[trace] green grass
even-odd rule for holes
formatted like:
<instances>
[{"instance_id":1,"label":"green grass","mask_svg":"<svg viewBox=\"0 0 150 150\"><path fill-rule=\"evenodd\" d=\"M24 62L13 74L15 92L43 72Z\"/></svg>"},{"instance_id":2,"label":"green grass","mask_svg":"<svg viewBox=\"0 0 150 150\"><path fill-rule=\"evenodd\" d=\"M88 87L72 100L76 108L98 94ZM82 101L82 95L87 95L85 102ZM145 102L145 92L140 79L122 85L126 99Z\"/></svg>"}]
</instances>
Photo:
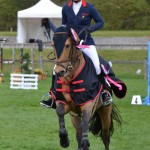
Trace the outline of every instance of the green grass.
<instances>
[{"instance_id":1,"label":"green grass","mask_svg":"<svg viewBox=\"0 0 150 150\"><path fill-rule=\"evenodd\" d=\"M99 50L98 52L105 60L114 62L112 68L113 70L116 74L118 76L121 78L139 78L144 78L144 61L147 56L147 50L115 50ZM138 76L136 75L136 71L137 69L141 69L142 70L142 74ZM115 61L126 61L126 63L118 63ZM131 63L135 61L136 62L137 60L137 63Z\"/></svg>"},{"instance_id":2,"label":"green grass","mask_svg":"<svg viewBox=\"0 0 150 150\"><path fill-rule=\"evenodd\" d=\"M0 103L1 101L0 110L0 126L1 124L0 135L1 139L0 142L0 146L2 150L64 150L59 146L58 129L58 124L57 117L55 111L40 107L39 103L40 99L44 94L48 92L50 85L50 76L47 80L39 81L39 86L38 90L15 90L9 88L9 75L5 75L5 82L0 83ZM122 129L117 129L116 127L114 134L111 138L110 150L149 150L149 144L150 132L149 127L150 123L149 114L149 106L142 105L138 106L131 105L131 100L133 95L141 95L142 98L145 98L147 94L147 81L143 79L131 79L123 78L122 80L125 82L128 88L127 94L125 98L121 100L114 97L114 101L118 107L125 122L122 127ZM66 126L69 133L70 147L66 150L72 150L76 149L75 131L71 124L69 115L66 115ZM104 149L101 141L97 137L97 139L90 134L90 139L91 145L90 150Z\"/></svg>"},{"instance_id":3,"label":"green grass","mask_svg":"<svg viewBox=\"0 0 150 150\"><path fill-rule=\"evenodd\" d=\"M97 31L91 34L96 37L149 37L150 35L150 31L148 30L127 30L113 31L109 31L99 30L101 31Z\"/></svg>"},{"instance_id":4,"label":"green grass","mask_svg":"<svg viewBox=\"0 0 150 150\"><path fill-rule=\"evenodd\" d=\"M15 32L3 31L4 32L0 32L0 36L16 36L18 34Z\"/></svg>"},{"instance_id":5,"label":"green grass","mask_svg":"<svg viewBox=\"0 0 150 150\"><path fill-rule=\"evenodd\" d=\"M146 37L150 36L150 30L128 30L112 31L108 31L101 30L97 31L91 34L94 36L99 37L97 36L104 37ZM4 31L6 32L0 32L0 36L16 36L17 34L17 32L10 32Z\"/></svg>"},{"instance_id":6,"label":"green grass","mask_svg":"<svg viewBox=\"0 0 150 150\"><path fill-rule=\"evenodd\" d=\"M114 62L112 67L116 74L118 76L122 78L122 77L137 78L144 78L144 67L143 62L146 57L147 57L147 50L98 50L98 52L105 60ZM40 59L40 53L39 51L35 49L34 58L34 60L37 62L34 62L34 68L40 68L39 57ZM12 58L12 50L10 49L4 49L3 52L3 58L6 60L11 60ZM20 68L21 64L20 63L20 55L19 57L20 52L19 49L16 49L15 55L15 59L19 61L14 63L14 68ZM51 73L51 71L54 64L52 63L47 62L43 62L43 70L49 72L50 75ZM4 64L3 67L3 74L12 72L13 65L11 64ZM42 56L43 60L49 60L47 59L47 55L51 51L47 49L42 52ZM138 76L135 73L137 69L141 69L142 70L142 74ZM121 60L128 61L128 63L116 63L113 61L119 61ZM30 53L32 52L28 49L29 50L24 50L24 53ZM132 63L132 61L139 61L139 63ZM30 66L31 68L31 65Z\"/></svg>"},{"instance_id":7,"label":"green grass","mask_svg":"<svg viewBox=\"0 0 150 150\"><path fill-rule=\"evenodd\" d=\"M44 71L49 70L49 76L47 80L39 81L38 90L15 90L9 88L10 76L12 65L5 64L3 69L4 75L4 82L0 84L0 126L0 149L5 150L64 150L59 146L58 129L58 122L57 117L55 111L40 107L39 103L40 99L43 95L49 91L51 80L51 71L54 64L49 62L43 64ZM122 129L115 128L114 135L111 137L110 150L150 150L149 144L150 132L149 127L150 123L149 114L149 106L141 105L139 106L131 105L132 95L141 95L143 100L147 95L147 80L144 80L143 69L143 63L135 64L129 63L125 64L119 63L113 63L113 69L117 76L125 82L128 88L126 97L124 99L120 100L114 97L114 101L118 107L125 122L122 127ZM147 51L143 50L119 50L100 50L99 53L107 60L137 60L142 61L147 55ZM70 121L69 115L66 115L66 126L69 133L70 147L66 150L75 150L77 145L75 138L75 131ZM104 149L102 142L100 139L94 137L90 134L90 139L91 145L90 150ZM11 58L11 50L5 50L4 53L5 59ZM142 74L138 76L135 73L138 68L142 68ZM35 60L39 60L39 53L37 50L35 53ZM43 51L43 59L47 59L46 58L48 51ZM20 67L20 62L15 62L15 68ZM16 59L19 59L19 51L16 51ZM39 67L39 62L35 62L35 68ZM25 51L30 52L29 49Z\"/></svg>"}]
</instances>

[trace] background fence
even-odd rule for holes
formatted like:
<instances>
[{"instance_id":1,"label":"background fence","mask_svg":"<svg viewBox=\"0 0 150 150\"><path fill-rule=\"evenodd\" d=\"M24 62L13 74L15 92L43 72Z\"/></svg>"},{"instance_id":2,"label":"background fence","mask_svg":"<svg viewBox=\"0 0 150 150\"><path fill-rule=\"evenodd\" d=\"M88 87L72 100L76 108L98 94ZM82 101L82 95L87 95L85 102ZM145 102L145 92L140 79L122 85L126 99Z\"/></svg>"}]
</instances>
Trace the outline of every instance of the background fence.
<instances>
[{"instance_id":1,"label":"background fence","mask_svg":"<svg viewBox=\"0 0 150 150\"><path fill-rule=\"evenodd\" d=\"M53 50L49 43L44 43L43 46L43 51L39 51L37 43L24 44L8 43L1 43L0 52L0 68L1 72L8 73L16 73L21 70L21 66L25 63L22 58L25 53L28 53L30 56L30 63L29 67L32 72L32 74L36 68L43 70L48 73L51 74L52 69L54 65L54 62L49 60L48 59L47 57L49 53L53 51ZM112 46L116 45L114 43L110 43L105 46L107 47L104 47L104 43L97 46L96 44L98 51L98 53L104 58L109 61L111 60L113 64L113 69L116 73L116 74L120 76L124 75L129 76L135 76L136 74L136 70L141 69L142 71L142 76L146 79L147 77L147 44L143 42L141 47L135 48L139 45L134 44L130 44L131 48L129 51L125 46L126 45L127 47L127 43L125 44L118 43L117 45L118 49ZM124 58L120 55L124 55L124 53L131 55L134 57L124 60ZM117 52L120 53L113 57L112 54ZM138 52L140 56L135 56ZM107 56L110 55L109 59ZM141 76L141 74L137 76ZM106 53L103 55L101 54ZM132 55L131 53L132 50Z\"/></svg>"}]
</instances>

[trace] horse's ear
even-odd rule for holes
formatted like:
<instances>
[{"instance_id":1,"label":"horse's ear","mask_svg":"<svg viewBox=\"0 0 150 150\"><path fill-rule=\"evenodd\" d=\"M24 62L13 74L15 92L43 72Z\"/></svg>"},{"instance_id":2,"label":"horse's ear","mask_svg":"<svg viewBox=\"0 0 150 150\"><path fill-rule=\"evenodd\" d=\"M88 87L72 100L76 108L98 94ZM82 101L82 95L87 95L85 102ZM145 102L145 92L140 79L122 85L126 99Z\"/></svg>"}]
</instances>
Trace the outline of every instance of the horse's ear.
<instances>
[{"instance_id":1,"label":"horse's ear","mask_svg":"<svg viewBox=\"0 0 150 150\"><path fill-rule=\"evenodd\" d=\"M74 30L74 29L71 28L71 32L73 39L75 42L75 43L79 43L80 41L80 40L77 34Z\"/></svg>"}]
</instances>

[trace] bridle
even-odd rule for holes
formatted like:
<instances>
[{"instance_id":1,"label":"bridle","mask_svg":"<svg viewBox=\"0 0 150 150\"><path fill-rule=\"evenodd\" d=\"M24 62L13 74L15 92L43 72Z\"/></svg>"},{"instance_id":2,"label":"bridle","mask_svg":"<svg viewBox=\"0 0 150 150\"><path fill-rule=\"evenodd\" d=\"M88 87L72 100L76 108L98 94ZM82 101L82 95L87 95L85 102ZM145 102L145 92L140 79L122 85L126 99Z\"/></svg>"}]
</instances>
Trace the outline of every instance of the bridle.
<instances>
[{"instance_id":1,"label":"bridle","mask_svg":"<svg viewBox=\"0 0 150 150\"><path fill-rule=\"evenodd\" d=\"M70 33L66 32L56 32L58 33L54 33L54 35L58 35L65 34L70 35L67 37L71 37L71 45L69 50L69 54L68 57L61 61L57 61L57 59L55 63L57 66L62 66L60 67L64 68L65 71L60 72L59 75L59 76L63 76L64 74L68 72L70 73L73 68L74 70L74 66L77 62L78 63L77 67L80 63L80 55L82 54L81 50L76 47L74 47L78 44L74 42L73 43L73 38L72 38ZM63 64L65 63L69 64L67 66ZM74 52L74 49L76 49L76 52ZM54 46L53 46L55 50L56 50Z\"/></svg>"},{"instance_id":2,"label":"bridle","mask_svg":"<svg viewBox=\"0 0 150 150\"><path fill-rule=\"evenodd\" d=\"M65 59L61 61L62 62L56 60L56 55L55 58L49 58L50 56L50 55L54 54L54 51L48 54L47 58L51 61L53 61L55 59L56 61L55 60L55 65L60 66L63 68L64 68L65 71L61 72L63 73L59 75L62 76L66 73L72 71L70 70L74 69L74 65L78 62L78 63L77 67L80 63L80 56L82 53L80 49L75 46L78 46L79 44L79 42L76 42L73 38L72 34L69 32L65 32L61 31L63 32L59 31L61 32L55 32L54 35L58 35L65 34L69 36L67 37L71 37L71 44L69 56ZM85 36L84 40L81 40L85 43L87 39L87 37L89 33L87 29L84 29L80 31L78 35L78 36L84 32L85 32ZM67 66L63 65L63 63L67 63L68 61L68 65ZM55 46L53 44L52 47L56 50ZM73 48L76 48L76 52L75 53Z\"/></svg>"}]
</instances>

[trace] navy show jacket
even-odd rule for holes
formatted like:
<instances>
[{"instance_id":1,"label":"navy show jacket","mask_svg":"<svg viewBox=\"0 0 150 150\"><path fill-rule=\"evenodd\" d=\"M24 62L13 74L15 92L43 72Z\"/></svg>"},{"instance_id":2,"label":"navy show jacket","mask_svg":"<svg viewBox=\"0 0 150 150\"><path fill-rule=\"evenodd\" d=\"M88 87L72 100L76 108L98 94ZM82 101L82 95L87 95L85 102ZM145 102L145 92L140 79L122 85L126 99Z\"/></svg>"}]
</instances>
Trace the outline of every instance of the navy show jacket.
<instances>
[{"instance_id":1,"label":"navy show jacket","mask_svg":"<svg viewBox=\"0 0 150 150\"><path fill-rule=\"evenodd\" d=\"M104 26L104 22L102 18L98 12L93 5L86 2L84 1L86 0L82 0L82 5L77 15L75 15L74 11L72 6L73 2L68 3L70 4L65 4L62 10L62 24L66 25L70 28L72 28L79 34L81 30L89 28L91 33L97 30L102 28ZM85 44L88 45L95 45L93 38L92 39L91 34L88 34L88 36ZM83 34L79 35L80 40L83 39L84 41L85 37L85 33L81 33ZM95 24L91 25L92 18L95 22Z\"/></svg>"}]
</instances>

